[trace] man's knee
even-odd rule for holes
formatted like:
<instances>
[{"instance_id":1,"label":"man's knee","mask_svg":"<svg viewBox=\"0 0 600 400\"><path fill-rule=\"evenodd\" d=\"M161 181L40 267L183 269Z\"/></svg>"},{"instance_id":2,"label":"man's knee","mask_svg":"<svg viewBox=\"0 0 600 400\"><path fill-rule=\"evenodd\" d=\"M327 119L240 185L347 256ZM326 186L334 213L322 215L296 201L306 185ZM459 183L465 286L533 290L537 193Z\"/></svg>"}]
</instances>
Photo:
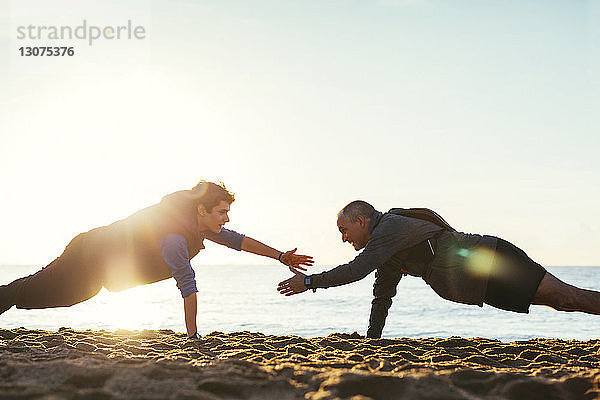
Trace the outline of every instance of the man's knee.
<instances>
[{"instance_id":1,"label":"man's knee","mask_svg":"<svg viewBox=\"0 0 600 400\"><path fill-rule=\"evenodd\" d=\"M11 284L5 285L0 286L0 314L8 310L14 306L17 302L17 297L20 289L25 278L21 278L12 282Z\"/></svg>"},{"instance_id":2,"label":"man's knee","mask_svg":"<svg viewBox=\"0 0 600 400\"><path fill-rule=\"evenodd\" d=\"M544 305L549 306L558 310L567 311L576 310L578 307L578 299L577 288L564 282L563 282L550 273L547 272L539 285L533 300L531 304Z\"/></svg>"},{"instance_id":3,"label":"man's knee","mask_svg":"<svg viewBox=\"0 0 600 400\"><path fill-rule=\"evenodd\" d=\"M6 311L14 306L14 301L10 295L8 286L0 286L0 314L4 313Z\"/></svg>"}]
</instances>

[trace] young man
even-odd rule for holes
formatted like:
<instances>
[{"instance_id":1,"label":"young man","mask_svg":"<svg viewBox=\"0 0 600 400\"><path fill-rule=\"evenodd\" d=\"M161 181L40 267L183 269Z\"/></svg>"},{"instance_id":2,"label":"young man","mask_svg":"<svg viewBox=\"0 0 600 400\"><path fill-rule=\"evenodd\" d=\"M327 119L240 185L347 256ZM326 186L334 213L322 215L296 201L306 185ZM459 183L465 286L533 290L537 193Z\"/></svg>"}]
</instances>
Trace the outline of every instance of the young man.
<instances>
[{"instance_id":1,"label":"young man","mask_svg":"<svg viewBox=\"0 0 600 400\"><path fill-rule=\"evenodd\" d=\"M522 250L500 238L457 232L438 215L426 209L418 209L421 215L394 208L384 215L368 203L359 200L349 203L338 215L337 223L343 242L349 242L357 251L365 248L354 260L329 271L307 276L295 270L293 277L279 283L278 290L287 296L303 292L308 289L325 288L342 285L362 279L372 271L377 269L373 292L373 298L367 337L380 338L399 279L406 274L422 277L441 297L456 302L481 306L485 303L504 310L528 313L530 304L545 305L561 311L578 311L600 315L600 292L578 288L562 282L528 257Z\"/></svg>"},{"instance_id":2,"label":"young man","mask_svg":"<svg viewBox=\"0 0 600 400\"><path fill-rule=\"evenodd\" d=\"M295 254L296 249L285 252L279 251L249 237L223 228L229 220L228 213L235 196L222 185L201 181L193 189L176 192L164 197L161 202L114 223L76 236L67 246L62 255L38 272L0 287L0 315L14 305L22 309L29 309L70 306L95 296L103 286L113 292L174 277L183 297L186 329L189 337L197 337L196 317L197 309L195 273L189 262L204 247L204 238L237 250L242 250L278 260L293 271L313 264L311 256Z\"/></svg>"}]
</instances>

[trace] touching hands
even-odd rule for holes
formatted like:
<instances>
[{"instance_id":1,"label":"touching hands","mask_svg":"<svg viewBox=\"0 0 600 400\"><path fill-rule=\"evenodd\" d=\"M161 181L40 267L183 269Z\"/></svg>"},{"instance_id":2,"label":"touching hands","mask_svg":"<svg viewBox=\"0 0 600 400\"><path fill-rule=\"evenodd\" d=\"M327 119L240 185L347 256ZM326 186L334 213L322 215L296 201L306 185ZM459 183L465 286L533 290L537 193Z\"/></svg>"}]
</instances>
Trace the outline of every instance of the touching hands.
<instances>
[{"instance_id":1,"label":"touching hands","mask_svg":"<svg viewBox=\"0 0 600 400\"><path fill-rule=\"evenodd\" d=\"M307 288L304 283L304 279L306 275L300 272L294 271L294 276L286 280L279 283L277 289L279 293L286 296L290 296L296 294L301 293L307 290Z\"/></svg>"},{"instance_id":2,"label":"touching hands","mask_svg":"<svg viewBox=\"0 0 600 400\"><path fill-rule=\"evenodd\" d=\"M306 275L297 270L307 271L304 266L312 266L314 262L312 256L295 254L297 247L292 250L282 253L279 259L284 265L288 266L290 270L294 275L293 277L279 283L277 290L283 295L288 296L306 291L307 289L304 283L304 279Z\"/></svg>"},{"instance_id":3,"label":"touching hands","mask_svg":"<svg viewBox=\"0 0 600 400\"><path fill-rule=\"evenodd\" d=\"M305 255L295 254L297 248L292 249L294 250L290 250L281 254L279 258L280 262L289 267L290 271L297 274L297 270L301 270L306 271L306 268L302 266L312 266L314 262L312 256Z\"/></svg>"}]
</instances>

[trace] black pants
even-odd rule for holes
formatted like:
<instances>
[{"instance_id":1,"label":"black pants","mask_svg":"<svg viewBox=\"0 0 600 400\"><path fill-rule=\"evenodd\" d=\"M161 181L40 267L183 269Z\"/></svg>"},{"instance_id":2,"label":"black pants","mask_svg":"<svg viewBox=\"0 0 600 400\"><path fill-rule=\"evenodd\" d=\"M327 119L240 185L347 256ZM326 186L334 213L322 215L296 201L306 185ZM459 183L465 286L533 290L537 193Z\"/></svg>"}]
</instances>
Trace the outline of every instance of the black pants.
<instances>
[{"instance_id":1,"label":"black pants","mask_svg":"<svg viewBox=\"0 0 600 400\"><path fill-rule=\"evenodd\" d=\"M61 256L36 273L26 277L18 279L7 285L0 286L0 314L15 305L22 309L33 309L70 306L86 300L96 295L103 286L98 276L97 271L83 256L84 241L81 236L77 236L68 245Z\"/></svg>"}]
</instances>

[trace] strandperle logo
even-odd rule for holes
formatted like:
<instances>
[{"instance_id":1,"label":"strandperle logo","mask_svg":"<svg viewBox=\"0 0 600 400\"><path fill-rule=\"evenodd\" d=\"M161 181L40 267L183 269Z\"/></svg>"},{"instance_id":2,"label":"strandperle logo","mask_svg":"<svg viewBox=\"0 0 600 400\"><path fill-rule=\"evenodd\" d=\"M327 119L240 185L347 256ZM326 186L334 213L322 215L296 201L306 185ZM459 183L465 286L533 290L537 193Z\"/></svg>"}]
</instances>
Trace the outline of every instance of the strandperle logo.
<instances>
[{"instance_id":1,"label":"strandperle logo","mask_svg":"<svg viewBox=\"0 0 600 400\"><path fill-rule=\"evenodd\" d=\"M133 24L131 20L128 20L126 25L111 26L107 25L106 26L88 25L88 21L84 19L82 24L74 27L67 25L58 26L48 25L25 25L17 26L16 31L18 40L86 40L89 46L92 46L95 41L102 40L142 40L146 38L146 29L142 26Z\"/></svg>"}]
</instances>

